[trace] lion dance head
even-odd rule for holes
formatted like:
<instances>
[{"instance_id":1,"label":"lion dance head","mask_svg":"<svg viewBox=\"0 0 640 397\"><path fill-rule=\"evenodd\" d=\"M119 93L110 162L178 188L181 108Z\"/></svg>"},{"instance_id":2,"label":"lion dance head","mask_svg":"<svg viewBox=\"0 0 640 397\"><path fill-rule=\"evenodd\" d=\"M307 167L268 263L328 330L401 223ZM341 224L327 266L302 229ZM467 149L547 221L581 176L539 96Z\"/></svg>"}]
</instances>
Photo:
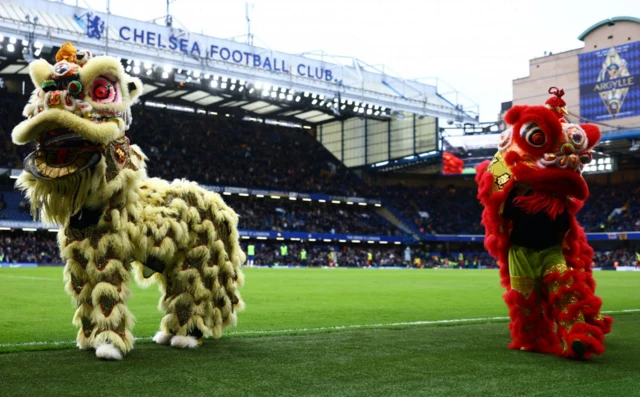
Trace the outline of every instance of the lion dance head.
<instances>
[{"instance_id":1,"label":"lion dance head","mask_svg":"<svg viewBox=\"0 0 640 397\"><path fill-rule=\"evenodd\" d=\"M69 218L85 207L97 208L105 204L107 200L135 175L144 174L144 157L137 147L132 148L125 134L131 123L131 106L142 92L142 84L140 80L126 74L118 59L107 56L93 56L89 51L77 51L71 43L65 43L56 56L56 62L53 66L43 59L30 63L30 76L36 88L23 112L27 119L13 129L12 141L20 146L34 141L36 149L24 159L24 170L16 185L27 193L35 216L39 210L42 218L46 221L65 225Z\"/></svg>"},{"instance_id":2,"label":"lion dance head","mask_svg":"<svg viewBox=\"0 0 640 397\"><path fill-rule=\"evenodd\" d=\"M564 117L567 113L562 90L553 87L548 90L553 96L546 101L545 106L518 105L509 110L505 116L505 121L509 127L500 135L498 152L487 169L495 175L495 189L499 190L512 179L518 182L529 186L537 192L584 201L588 196L588 188L582 176L583 167L592 161L592 150L600 138L600 129L592 124L570 124Z\"/></svg>"}]
</instances>

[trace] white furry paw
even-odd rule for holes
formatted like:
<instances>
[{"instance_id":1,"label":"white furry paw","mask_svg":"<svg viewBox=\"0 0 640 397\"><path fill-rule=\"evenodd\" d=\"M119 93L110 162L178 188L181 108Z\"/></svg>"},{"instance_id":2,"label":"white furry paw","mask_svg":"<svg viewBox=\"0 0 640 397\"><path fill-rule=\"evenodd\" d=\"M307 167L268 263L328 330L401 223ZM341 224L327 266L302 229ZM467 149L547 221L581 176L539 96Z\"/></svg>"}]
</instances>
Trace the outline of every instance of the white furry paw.
<instances>
[{"instance_id":1,"label":"white furry paw","mask_svg":"<svg viewBox=\"0 0 640 397\"><path fill-rule=\"evenodd\" d=\"M96 357L107 360L122 360L123 356L121 351L110 343L104 343L96 346Z\"/></svg>"},{"instance_id":2,"label":"white furry paw","mask_svg":"<svg viewBox=\"0 0 640 397\"><path fill-rule=\"evenodd\" d=\"M83 339L78 338L76 342L76 346L81 350L86 350L92 348L92 347L87 338L81 338Z\"/></svg>"},{"instance_id":3,"label":"white furry paw","mask_svg":"<svg viewBox=\"0 0 640 397\"><path fill-rule=\"evenodd\" d=\"M192 336L182 336L176 335L171 338L171 346L178 348L191 348L189 349L197 348L199 344L196 338Z\"/></svg>"},{"instance_id":4,"label":"white furry paw","mask_svg":"<svg viewBox=\"0 0 640 397\"><path fill-rule=\"evenodd\" d=\"M160 331L158 331L153 337L152 339L155 343L163 345L169 345L171 342L172 336L171 334Z\"/></svg>"}]
</instances>

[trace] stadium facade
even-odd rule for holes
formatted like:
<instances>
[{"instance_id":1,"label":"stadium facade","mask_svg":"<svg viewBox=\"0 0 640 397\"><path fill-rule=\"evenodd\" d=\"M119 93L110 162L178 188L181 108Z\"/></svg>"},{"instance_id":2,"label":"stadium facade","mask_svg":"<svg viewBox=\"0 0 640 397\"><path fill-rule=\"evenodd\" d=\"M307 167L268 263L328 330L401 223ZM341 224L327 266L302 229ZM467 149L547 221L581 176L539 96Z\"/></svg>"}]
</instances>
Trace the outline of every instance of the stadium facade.
<instances>
[{"instance_id":1,"label":"stadium facade","mask_svg":"<svg viewBox=\"0 0 640 397\"><path fill-rule=\"evenodd\" d=\"M460 93L435 79L433 83L404 79L388 73L355 58L336 57L325 54L292 55L235 41L211 37L168 26L164 26L46 0L9 0L0 3L0 29L3 63L0 67L0 75L27 73L26 62L39 57L50 58L64 41L72 41L76 47L121 58L128 72L145 80L145 93L141 100L150 106L178 106L185 111L213 113L235 111L260 122L281 123L292 126L318 129L317 137L334 155L348 166L357 166L430 153L436 150L438 117L465 123L476 123L479 117L477 105Z\"/></svg>"},{"instance_id":2,"label":"stadium facade","mask_svg":"<svg viewBox=\"0 0 640 397\"><path fill-rule=\"evenodd\" d=\"M409 180L408 185L473 185L472 178L439 176L444 143L442 132L450 125L478 125L478 107L461 93L437 81L429 83L400 78L357 59L318 54L294 55L235 41L205 36L174 27L140 21L46 0L5 0L0 3L0 82L5 92L26 97L33 88L28 76L28 63L37 58L52 59L62 43L70 40L78 48L119 57L127 72L143 79L145 92L138 106L159 111L181 112L190 116L217 118L229 117L243 122L297 129L309 133L344 166L364 171L385 185ZM602 21L586 30L580 37L586 47L531 60L531 76L514 81L514 103L545 103L547 87L556 85L564 88L571 117L598 122L606 134L595 160L603 162L603 174L590 176L600 183L610 183L619 159L637 156L635 137L640 135L640 49L640 20L629 16ZM247 186L203 184L209 189L227 196L271 197L275 199L342 204L356 208L372 208L403 230L402 235L391 236L362 233L339 234L301 231L241 230L240 235L246 240L304 241L330 243L399 244L446 244L448 250L467 242L479 247L484 237L473 233L455 234L429 233L418 229L387 200L360 195L259 188ZM462 150L466 159L480 161L494 153L497 135L491 133L447 138L445 144ZM590 241L602 243L640 240L640 232L616 232L588 234ZM23 219L0 219L0 229L46 229L52 226ZM638 168L627 167L621 181L638 182ZM22 170L0 167L0 173L15 178ZM427 209L418 208L418 213L428 213Z\"/></svg>"},{"instance_id":3,"label":"stadium facade","mask_svg":"<svg viewBox=\"0 0 640 397\"><path fill-rule=\"evenodd\" d=\"M578 39L584 42L584 47L551 54L530 60L530 75L513 81L513 105L533 103L544 103L547 94L546 87L555 86L563 88L570 116L588 122L597 122L603 132L603 140L635 138L640 136L640 18L628 16L621 16L603 20L591 26L579 35Z\"/></svg>"}]
</instances>

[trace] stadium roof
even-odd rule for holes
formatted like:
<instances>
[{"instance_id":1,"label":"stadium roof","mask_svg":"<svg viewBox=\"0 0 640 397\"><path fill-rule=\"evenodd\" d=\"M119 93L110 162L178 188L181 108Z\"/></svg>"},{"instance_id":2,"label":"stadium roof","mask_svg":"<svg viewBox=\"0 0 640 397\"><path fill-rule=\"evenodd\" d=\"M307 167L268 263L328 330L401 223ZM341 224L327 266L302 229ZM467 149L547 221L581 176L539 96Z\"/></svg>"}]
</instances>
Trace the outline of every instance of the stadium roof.
<instances>
[{"instance_id":1,"label":"stadium roof","mask_svg":"<svg viewBox=\"0 0 640 397\"><path fill-rule=\"evenodd\" d=\"M441 118L475 124L478 120L477 105L436 79L429 84L422 81L402 79L381 68L374 67L354 58L330 56L324 53L292 55L234 41L210 37L171 27L131 19L45 0L2 0L0 7L0 77L11 75L17 78L28 73L27 63L38 56L51 59L61 44L69 40L79 49L120 57L128 72L143 79L146 91L142 99L152 106L179 106L201 112L222 111L228 112L237 111L257 116L315 124L353 117L388 119L400 112Z\"/></svg>"},{"instance_id":2,"label":"stadium roof","mask_svg":"<svg viewBox=\"0 0 640 397\"><path fill-rule=\"evenodd\" d=\"M579 40L583 41L586 36L593 31L598 28L605 25L615 25L616 22L625 21L631 22L640 23L640 19L638 18L627 16L622 16L618 17L615 17L603 20L593 25L584 31L578 38Z\"/></svg>"}]
</instances>

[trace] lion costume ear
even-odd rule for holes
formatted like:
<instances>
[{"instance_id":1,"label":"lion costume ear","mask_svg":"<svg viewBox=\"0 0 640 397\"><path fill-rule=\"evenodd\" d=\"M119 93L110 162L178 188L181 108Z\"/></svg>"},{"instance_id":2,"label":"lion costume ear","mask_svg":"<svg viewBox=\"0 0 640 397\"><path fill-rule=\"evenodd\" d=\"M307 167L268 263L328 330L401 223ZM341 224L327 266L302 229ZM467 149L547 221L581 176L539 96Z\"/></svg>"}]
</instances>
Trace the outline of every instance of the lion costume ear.
<instances>
[{"instance_id":1,"label":"lion costume ear","mask_svg":"<svg viewBox=\"0 0 640 397\"><path fill-rule=\"evenodd\" d=\"M588 140L588 148L591 149L597 144L601 137L601 135L599 127L593 124L580 124L580 126L585 132L587 136Z\"/></svg>"},{"instance_id":2,"label":"lion costume ear","mask_svg":"<svg viewBox=\"0 0 640 397\"><path fill-rule=\"evenodd\" d=\"M42 87L42 83L46 80L50 78L52 73L52 67L45 59L40 59L33 62L29 64L29 71L32 81L36 88Z\"/></svg>"},{"instance_id":3,"label":"lion costume ear","mask_svg":"<svg viewBox=\"0 0 640 397\"><path fill-rule=\"evenodd\" d=\"M505 114L504 118L505 122L509 125L515 125L521 117L522 113L526 110L527 106L523 105L518 105L513 107Z\"/></svg>"},{"instance_id":4,"label":"lion costume ear","mask_svg":"<svg viewBox=\"0 0 640 397\"><path fill-rule=\"evenodd\" d=\"M139 78L128 76L126 78L126 88L130 97L132 102L136 100L143 92L143 84Z\"/></svg>"}]
</instances>

